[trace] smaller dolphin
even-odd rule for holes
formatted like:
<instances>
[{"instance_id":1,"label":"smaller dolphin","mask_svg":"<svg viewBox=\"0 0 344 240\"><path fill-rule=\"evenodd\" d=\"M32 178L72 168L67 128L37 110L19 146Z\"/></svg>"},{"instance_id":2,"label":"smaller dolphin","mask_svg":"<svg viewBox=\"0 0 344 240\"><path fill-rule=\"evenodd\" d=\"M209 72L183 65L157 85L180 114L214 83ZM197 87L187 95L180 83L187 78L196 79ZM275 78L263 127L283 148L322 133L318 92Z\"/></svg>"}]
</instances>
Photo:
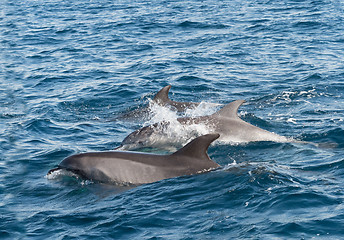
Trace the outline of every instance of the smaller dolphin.
<instances>
[{"instance_id":1,"label":"smaller dolphin","mask_svg":"<svg viewBox=\"0 0 344 240\"><path fill-rule=\"evenodd\" d=\"M179 102L170 100L170 99L168 96L169 90L171 89L171 85L167 85L158 92L153 99L153 103L154 102L162 106L165 106L174 108L179 112L183 112L187 110L187 109L194 108L200 105L200 103L192 102Z\"/></svg>"},{"instance_id":2,"label":"smaller dolphin","mask_svg":"<svg viewBox=\"0 0 344 240\"><path fill-rule=\"evenodd\" d=\"M168 94L171 88L171 85L166 85L168 86L163 87L154 97L148 105L141 108L138 108L123 114L118 117L121 119L130 119L145 118L145 119L149 118L149 116L151 109L151 104L157 104L164 107L171 108L172 110L176 110L178 112L184 112L189 109L195 108L201 104L198 102L179 102L171 100L168 96Z\"/></svg>"},{"instance_id":3,"label":"smaller dolphin","mask_svg":"<svg viewBox=\"0 0 344 240\"><path fill-rule=\"evenodd\" d=\"M59 169L65 169L73 172L87 179L106 183L133 184L135 185L149 183L164 179L187 175L191 175L212 170L220 166L211 160L207 154L207 150L209 146L215 139L219 138L219 134L207 134L193 140L181 149L170 155L162 155L133 152L125 152L117 151L84 153L70 156L63 160L58 166L58 168L53 169L48 172L49 174Z\"/></svg>"},{"instance_id":4,"label":"smaller dolphin","mask_svg":"<svg viewBox=\"0 0 344 240\"><path fill-rule=\"evenodd\" d=\"M299 142L260 128L244 121L237 115L238 108L246 101L243 100L237 100L226 105L217 112L211 115L192 118L188 117L179 118L174 122L161 122L146 126L131 133L125 138L117 149L125 150L136 149L144 147L160 147L163 145L170 145L174 142L179 142L175 139L179 134L179 138L189 138L188 134L191 127L194 127L191 133L191 135L198 131L197 126L203 126L202 128L201 134L206 134L212 132L218 132L221 136L219 140L227 142L245 142L264 141L287 142ZM173 133L174 129L178 129L178 133Z\"/></svg>"}]
</instances>

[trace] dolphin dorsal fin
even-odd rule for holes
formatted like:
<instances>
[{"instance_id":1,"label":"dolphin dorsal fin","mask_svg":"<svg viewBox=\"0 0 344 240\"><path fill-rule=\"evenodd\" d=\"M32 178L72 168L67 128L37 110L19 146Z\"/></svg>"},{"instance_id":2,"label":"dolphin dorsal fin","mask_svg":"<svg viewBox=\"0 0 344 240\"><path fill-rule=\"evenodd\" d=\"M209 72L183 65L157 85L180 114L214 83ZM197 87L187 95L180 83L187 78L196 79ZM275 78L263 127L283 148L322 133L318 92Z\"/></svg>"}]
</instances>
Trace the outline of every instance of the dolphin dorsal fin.
<instances>
[{"instance_id":1,"label":"dolphin dorsal fin","mask_svg":"<svg viewBox=\"0 0 344 240\"><path fill-rule=\"evenodd\" d=\"M220 137L220 134L216 133L212 134L207 134L196 138L190 142L182 148L176 152L171 155L181 155L190 157L195 158L201 160L210 160L210 159L207 153L208 148L213 141Z\"/></svg>"},{"instance_id":2,"label":"dolphin dorsal fin","mask_svg":"<svg viewBox=\"0 0 344 240\"><path fill-rule=\"evenodd\" d=\"M219 116L220 116L232 118L239 118L237 112L238 114L238 108L246 101L244 100L236 100L226 105L221 109L217 112L212 115Z\"/></svg>"},{"instance_id":3,"label":"dolphin dorsal fin","mask_svg":"<svg viewBox=\"0 0 344 240\"><path fill-rule=\"evenodd\" d=\"M169 97L168 96L169 90L171 89L171 85L168 85L166 86L159 91L155 96L153 100L154 101L159 102L157 103L162 103L162 104L170 101Z\"/></svg>"}]
</instances>

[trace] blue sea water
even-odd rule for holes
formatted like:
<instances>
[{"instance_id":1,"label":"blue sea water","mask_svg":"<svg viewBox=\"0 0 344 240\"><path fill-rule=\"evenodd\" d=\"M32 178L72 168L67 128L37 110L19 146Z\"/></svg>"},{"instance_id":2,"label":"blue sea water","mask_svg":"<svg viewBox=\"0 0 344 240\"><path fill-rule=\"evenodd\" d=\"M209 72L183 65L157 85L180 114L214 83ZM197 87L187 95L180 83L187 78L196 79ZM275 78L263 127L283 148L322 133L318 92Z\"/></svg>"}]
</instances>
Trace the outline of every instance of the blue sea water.
<instances>
[{"instance_id":1,"label":"blue sea water","mask_svg":"<svg viewBox=\"0 0 344 240\"><path fill-rule=\"evenodd\" d=\"M0 4L0 239L270 239L344 239L344 60L344 2L336 0L288 0L180 1L158 0L154 1L58 0L35 0L19 1L3 0ZM291 138L318 143L331 143L331 147L318 147L308 144L279 143L269 142L211 145L208 155L223 167L205 174L169 179L132 188L108 185L81 180L70 175L50 180L45 174L64 158L74 153L114 149L131 132L148 123L142 119L128 121L117 116L139 107L143 107L154 94L168 83L172 85L170 97L174 100L224 104L237 99L244 99L248 102L238 110L241 118L259 127Z\"/></svg>"}]
</instances>

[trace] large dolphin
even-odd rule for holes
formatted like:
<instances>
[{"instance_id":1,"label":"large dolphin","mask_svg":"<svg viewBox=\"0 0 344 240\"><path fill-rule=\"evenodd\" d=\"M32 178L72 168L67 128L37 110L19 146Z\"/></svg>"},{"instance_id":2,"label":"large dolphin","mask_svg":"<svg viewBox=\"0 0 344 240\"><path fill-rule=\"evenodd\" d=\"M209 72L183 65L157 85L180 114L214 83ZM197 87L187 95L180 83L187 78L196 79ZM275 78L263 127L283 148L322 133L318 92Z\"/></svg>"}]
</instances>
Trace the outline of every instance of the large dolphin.
<instances>
[{"instance_id":1,"label":"large dolphin","mask_svg":"<svg viewBox=\"0 0 344 240\"><path fill-rule=\"evenodd\" d=\"M209 134L198 137L176 152L168 155L160 155L144 153L119 151L99 152L84 153L70 156L65 159L59 164L57 168L50 170L48 174L59 169L65 169L81 175L82 177L96 181L108 183L131 184L135 185L149 183L164 179L187 175L191 175L212 170L220 166L211 160L207 153L207 149L212 142L219 137L219 134Z\"/></svg>"},{"instance_id":2,"label":"large dolphin","mask_svg":"<svg viewBox=\"0 0 344 240\"><path fill-rule=\"evenodd\" d=\"M182 130L178 129L180 137L186 137L182 135L187 133L189 128L196 125L201 125L203 126L201 134L206 134L212 132L218 132L221 136L219 140L227 142L237 142L241 143L243 142L264 141L287 142L299 142L260 128L244 121L238 117L237 113L238 109L245 101L243 100L237 100L226 105L217 112L211 115L192 118L188 117L178 118L176 122L161 122L150 125L137 130L128 135L117 149L127 150L145 147L160 147L164 145L172 144L177 141L176 138L178 134L172 134L172 138L170 136L173 129L182 126Z\"/></svg>"},{"instance_id":3,"label":"large dolphin","mask_svg":"<svg viewBox=\"0 0 344 240\"><path fill-rule=\"evenodd\" d=\"M145 118L145 119L149 118L150 113L152 105L156 104L160 106L166 107L181 113L181 112L185 112L186 110L195 108L201 104L198 102L180 102L171 100L168 96L169 92L171 88L171 85L167 85L160 90L159 91L150 102L148 105L140 108L138 108L123 114L118 117L121 119L130 119Z\"/></svg>"}]
</instances>

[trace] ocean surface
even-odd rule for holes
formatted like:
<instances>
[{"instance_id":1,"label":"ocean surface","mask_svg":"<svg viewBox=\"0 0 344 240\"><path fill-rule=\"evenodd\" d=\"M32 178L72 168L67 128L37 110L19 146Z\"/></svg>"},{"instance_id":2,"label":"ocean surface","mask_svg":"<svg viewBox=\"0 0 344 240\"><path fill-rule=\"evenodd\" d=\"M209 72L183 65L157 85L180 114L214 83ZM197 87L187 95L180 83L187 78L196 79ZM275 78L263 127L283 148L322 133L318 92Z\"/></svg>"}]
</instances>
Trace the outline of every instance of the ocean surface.
<instances>
[{"instance_id":1,"label":"ocean surface","mask_svg":"<svg viewBox=\"0 0 344 240\"><path fill-rule=\"evenodd\" d=\"M147 1L71 0L67 1L47 0L1 0L0 5L0 239L344 239L344 1L334 0L292 0L174 1L165 0ZM138 117L130 119L121 116L145 107L159 90L169 84L173 85L169 97L176 101L202 102L205 107L195 110L191 114L206 115L219 109L222 105L238 99L247 101L238 111L241 118L259 127L293 139L321 143L323 148L308 144L264 142L212 144L208 152L210 157L223 167L204 174L177 177L135 187L104 184L82 179L73 175L47 176L48 171L69 155L82 152L111 150L117 147L129 133L162 118L172 120L191 113L177 113L170 109L149 108L149 118ZM146 152L157 152L156 149L145 148Z\"/></svg>"}]
</instances>

